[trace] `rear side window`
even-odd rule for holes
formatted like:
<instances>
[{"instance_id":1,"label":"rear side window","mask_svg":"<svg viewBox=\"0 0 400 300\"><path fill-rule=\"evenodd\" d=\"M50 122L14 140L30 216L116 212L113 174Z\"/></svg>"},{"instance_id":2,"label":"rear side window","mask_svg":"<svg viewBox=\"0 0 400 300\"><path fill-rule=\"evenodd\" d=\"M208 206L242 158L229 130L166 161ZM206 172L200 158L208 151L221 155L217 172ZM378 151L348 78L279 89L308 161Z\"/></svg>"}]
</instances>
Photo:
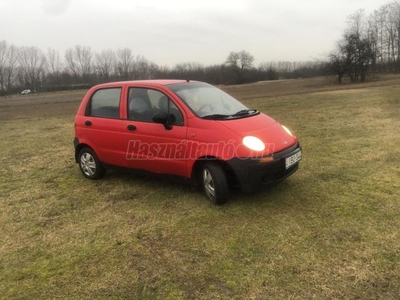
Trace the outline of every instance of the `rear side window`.
<instances>
[{"instance_id":1,"label":"rear side window","mask_svg":"<svg viewBox=\"0 0 400 300\"><path fill-rule=\"evenodd\" d=\"M106 89L102 89L97 91L92 95L90 103L87 111L87 115L96 117L111 118L119 118L119 107L121 91L121 88L108 88Z\"/></svg>"}]
</instances>

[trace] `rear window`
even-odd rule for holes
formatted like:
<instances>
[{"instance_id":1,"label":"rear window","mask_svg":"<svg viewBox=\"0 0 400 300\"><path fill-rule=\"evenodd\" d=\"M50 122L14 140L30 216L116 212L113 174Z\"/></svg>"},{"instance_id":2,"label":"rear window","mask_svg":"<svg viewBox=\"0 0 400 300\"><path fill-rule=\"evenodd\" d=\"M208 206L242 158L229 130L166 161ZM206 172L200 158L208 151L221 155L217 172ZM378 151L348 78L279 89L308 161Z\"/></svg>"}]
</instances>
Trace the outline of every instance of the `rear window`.
<instances>
[{"instance_id":1,"label":"rear window","mask_svg":"<svg viewBox=\"0 0 400 300\"><path fill-rule=\"evenodd\" d=\"M108 118L119 118L119 107L121 91L121 88L108 88L106 89L102 89L95 92L91 97L89 113L90 116Z\"/></svg>"}]
</instances>

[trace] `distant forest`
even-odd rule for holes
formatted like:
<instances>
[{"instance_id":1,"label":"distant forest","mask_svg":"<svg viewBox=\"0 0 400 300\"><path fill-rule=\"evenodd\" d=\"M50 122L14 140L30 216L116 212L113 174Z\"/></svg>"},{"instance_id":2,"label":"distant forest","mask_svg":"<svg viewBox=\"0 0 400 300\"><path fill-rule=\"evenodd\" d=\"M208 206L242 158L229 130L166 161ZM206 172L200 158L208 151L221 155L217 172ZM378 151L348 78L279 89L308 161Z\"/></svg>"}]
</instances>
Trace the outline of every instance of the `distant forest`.
<instances>
[{"instance_id":1,"label":"distant forest","mask_svg":"<svg viewBox=\"0 0 400 300\"><path fill-rule=\"evenodd\" d=\"M305 78L330 75L336 75L339 84L345 80L354 83L366 81L371 73L394 72L400 72L400 3L396 1L382 6L369 15L362 10L357 11L348 17L347 25L341 40L337 41L337 46L322 59L304 62L291 62L285 61L261 63L258 67L254 66L254 56L247 51L231 52L221 64L206 66L196 62L179 63L173 67L160 66L139 55L135 55L130 48L114 50L110 49L99 52L92 51L90 47L77 45L66 50L63 56L55 49L42 50L34 46L23 46L19 47L0 40L0 95L18 93L23 89L30 89L37 92L84 88L103 82L127 80L175 78L205 81L214 84L238 84L269 80Z\"/></svg>"}]
</instances>

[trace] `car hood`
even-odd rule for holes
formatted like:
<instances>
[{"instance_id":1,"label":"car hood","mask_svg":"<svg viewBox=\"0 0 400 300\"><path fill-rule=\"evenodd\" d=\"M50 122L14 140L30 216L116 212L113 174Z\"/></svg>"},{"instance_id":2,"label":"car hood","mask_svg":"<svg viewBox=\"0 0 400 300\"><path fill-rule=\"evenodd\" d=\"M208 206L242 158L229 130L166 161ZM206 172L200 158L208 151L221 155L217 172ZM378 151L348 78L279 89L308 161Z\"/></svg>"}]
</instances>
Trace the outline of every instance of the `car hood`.
<instances>
[{"instance_id":1,"label":"car hood","mask_svg":"<svg viewBox=\"0 0 400 300\"><path fill-rule=\"evenodd\" d=\"M293 145L297 142L297 138L287 133L277 121L262 113L248 117L221 121L217 121L221 124L242 137L249 136L254 136L262 140L265 144L266 148L262 155L270 154L281 151Z\"/></svg>"}]
</instances>

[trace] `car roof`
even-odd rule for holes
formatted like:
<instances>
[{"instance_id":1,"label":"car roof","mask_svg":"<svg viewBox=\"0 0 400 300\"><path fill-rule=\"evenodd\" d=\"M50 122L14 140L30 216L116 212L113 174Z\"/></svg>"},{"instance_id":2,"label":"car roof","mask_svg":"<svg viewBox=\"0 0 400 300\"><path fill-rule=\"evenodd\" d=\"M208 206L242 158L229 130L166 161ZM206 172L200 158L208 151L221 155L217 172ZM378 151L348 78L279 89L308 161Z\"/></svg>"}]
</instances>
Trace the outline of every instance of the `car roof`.
<instances>
[{"instance_id":1,"label":"car roof","mask_svg":"<svg viewBox=\"0 0 400 300\"><path fill-rule=\"evenodd\" d=\"M165 86L171 84L176 84L190 82L198 82L196 81L183 80L171 79L157 79L155 80L140 80L126 81L112 82L96 85L96 89L97 88L101 87L102 88L114 86L119 85L133 85L154 86Z\"/></svg>"}]
</instances>

